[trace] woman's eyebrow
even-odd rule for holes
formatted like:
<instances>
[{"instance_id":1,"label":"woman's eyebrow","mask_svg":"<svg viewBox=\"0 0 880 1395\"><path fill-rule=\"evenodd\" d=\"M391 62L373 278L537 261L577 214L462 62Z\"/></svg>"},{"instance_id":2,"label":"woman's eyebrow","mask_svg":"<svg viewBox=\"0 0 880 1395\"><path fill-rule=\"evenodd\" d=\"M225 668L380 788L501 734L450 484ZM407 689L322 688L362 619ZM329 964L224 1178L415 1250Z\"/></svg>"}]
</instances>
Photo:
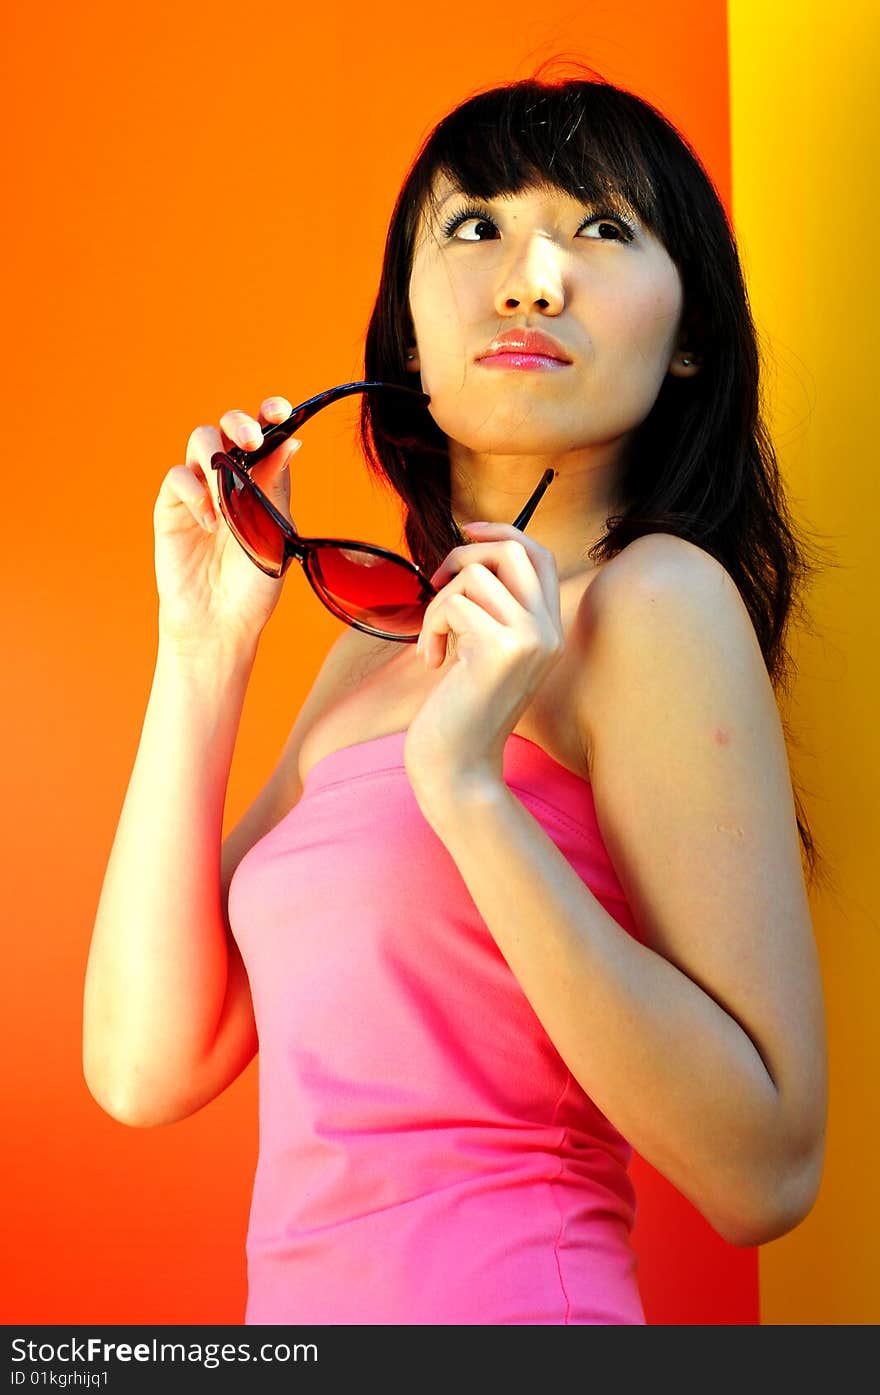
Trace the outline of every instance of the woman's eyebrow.
<instances>
[{"instance_id":1,"label":"woman's eyebrow","mask_svg":"<svg viewBox=\"0 0 880 1395\"><path fill-rule=\"evenodd\" d=\"M457 187L453 187L438 201L432 200L430 205L436 214L452 199L462 195L462 190Z\"/></svg>"}]
</instances>

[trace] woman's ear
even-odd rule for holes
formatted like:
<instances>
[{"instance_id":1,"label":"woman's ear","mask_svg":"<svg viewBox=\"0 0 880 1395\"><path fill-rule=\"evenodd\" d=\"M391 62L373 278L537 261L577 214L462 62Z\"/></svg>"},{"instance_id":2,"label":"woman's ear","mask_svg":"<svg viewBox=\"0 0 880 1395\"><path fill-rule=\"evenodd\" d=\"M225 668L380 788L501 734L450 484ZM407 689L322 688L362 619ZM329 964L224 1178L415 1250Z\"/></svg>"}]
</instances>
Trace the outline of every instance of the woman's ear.
<instances>
[{"instance_id":1,"label":"woman's ear","mask_svg":"<svg viewBox=\"0 0 880 1395\"><path fill-rule=\"evenodd\" d=\"M676 351L669 365L669 371L672 376L681 378L694 377L700 370L700 356L684 347Z\"/></svg>"},{"instance_id":2,"label":"woman's ear","mask_svg":"<svg viewBox=\"0 0 880 1395\"><path fill-rule=\"evenodd\" d=\"M414 342L408 342L405 353L406 367L407 371L415 373L420 372L420 362L418 352Z\"/></svg>"}]
</instances>

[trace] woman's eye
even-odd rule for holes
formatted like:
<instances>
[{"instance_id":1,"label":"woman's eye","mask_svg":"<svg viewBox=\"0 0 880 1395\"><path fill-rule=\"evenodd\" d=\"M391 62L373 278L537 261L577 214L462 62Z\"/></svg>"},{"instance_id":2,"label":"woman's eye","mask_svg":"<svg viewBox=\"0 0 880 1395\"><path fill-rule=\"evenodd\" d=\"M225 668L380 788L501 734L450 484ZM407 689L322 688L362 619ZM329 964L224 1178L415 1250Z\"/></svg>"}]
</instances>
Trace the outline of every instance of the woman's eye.
<instances>
[{"instance_id":1,"label":"woman's eye","mask_svg":"<svg viewBox=\"0 0 880 1395\"><path fill-rule=\"evenodd\" d=\"M497 226L489 215L483 210L473 207L462 210L447 220L443 227L444 236L458 241L483 242L499 232ZM578 235L595 228L596 236L588 240L596 240L626 242L632 241L636 231L624 218L608 213L600 212L587 219L578 230ZM616 236L611 237L605 232L609 227ZM488 229L489 237L483 235Z\"/></svg>"},{"instance_id":2,"label":"woman's eye","mask_svg":"<svg viewBox=\"0 0 880 1395\"><path fill-rule=\"evenodd\" d=\"M476 234L480 228L488 228L497 232L496 224L486 214L473 210L465 210L449 219L445 225L443 230L446 237L456 236L456 240L465 241L482 241L487 239L482 236L458 236L459 230L469 224L476 225L468 231Z\"/></svg>"},{"instance_id":3,"label":"woman's eye","mask_svg":"<svg viewBox=\"0 0 880 1395\"><path fill-rule=\"evenodd\" d=\"M498 232L494 224L489 220L481 218L482 219L468 219L462 226L466 226L472 222L474 226L471 230L472 236L464 236L460 240L470 240L479 241L488 240L486 236L480 234L480 230L489 230L489 236L493 231Z\"/></svg>"},{"instance_id":4,"label":"woman's eye","mask_svg":"<svg viewBox=\"0 0 880 1395\"><path fill-rule=\"evenodd\" d=\"M580 233L596 228L598 236L595 240L612 240L631 241L634 230L625 227L623 221L603 215L597 215L586 222L580 229ZM601 230L611 227L617 236L613 239L605 236Z\"/></svg>"}]
</instances>

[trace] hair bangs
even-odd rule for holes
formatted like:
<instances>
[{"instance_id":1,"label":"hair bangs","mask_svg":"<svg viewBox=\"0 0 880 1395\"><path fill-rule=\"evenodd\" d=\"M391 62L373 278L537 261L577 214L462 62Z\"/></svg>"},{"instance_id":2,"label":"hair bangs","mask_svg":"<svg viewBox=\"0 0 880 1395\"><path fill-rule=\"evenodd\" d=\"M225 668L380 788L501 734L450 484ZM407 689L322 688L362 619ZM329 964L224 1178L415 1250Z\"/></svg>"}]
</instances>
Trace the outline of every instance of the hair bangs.
<instances>
[{"instance_id":1,"label":"hair bangs","mask_svg":"<svg viewBox=\"0 0 880 1395\"><path fill-rule=\"evenodd\" d=\"M653 170L637 108L622 112L619 91L609 102L601 84L568 83L548 88L526 82L514 84L477 95L442 120L418 157L410 190L412 217L436 218L439 180L444 178L466 196L488 200L514 194L531 187L555 186L587 206L607 206L625 216L633 212L642 225L666 241L657 189L663 183L659 170Z\"/></svg>"}]
</instances>

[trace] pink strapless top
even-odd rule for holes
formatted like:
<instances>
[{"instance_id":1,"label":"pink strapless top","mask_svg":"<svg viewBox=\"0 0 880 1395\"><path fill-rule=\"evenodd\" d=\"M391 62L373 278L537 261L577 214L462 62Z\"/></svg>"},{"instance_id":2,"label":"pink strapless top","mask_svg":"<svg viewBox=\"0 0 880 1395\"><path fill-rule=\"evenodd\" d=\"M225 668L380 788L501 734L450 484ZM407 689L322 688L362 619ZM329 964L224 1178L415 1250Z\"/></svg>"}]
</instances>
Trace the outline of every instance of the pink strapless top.
<instances>
[{"instance_id":1,"label":"pink strapless top","mask_svg":"<svg viewBox=\"0 0 880 1395\"><path fill-rule=\"evenodd\" d=\"M444 844L423 818L405 772L402 730L337 750L320 760L308 774L300 800L240 861L230 885L228 915L249 975L259 1038L259 1147L247 1239L249 1324L644 1324L630 1237L636 1200L627 1170L632 1150L571 1076L507 965ZM504 747L504 779L608 912L630 933L638 933L598 830L590 786L528 739L514 733Z\"/></svg>"}]
</instances>

